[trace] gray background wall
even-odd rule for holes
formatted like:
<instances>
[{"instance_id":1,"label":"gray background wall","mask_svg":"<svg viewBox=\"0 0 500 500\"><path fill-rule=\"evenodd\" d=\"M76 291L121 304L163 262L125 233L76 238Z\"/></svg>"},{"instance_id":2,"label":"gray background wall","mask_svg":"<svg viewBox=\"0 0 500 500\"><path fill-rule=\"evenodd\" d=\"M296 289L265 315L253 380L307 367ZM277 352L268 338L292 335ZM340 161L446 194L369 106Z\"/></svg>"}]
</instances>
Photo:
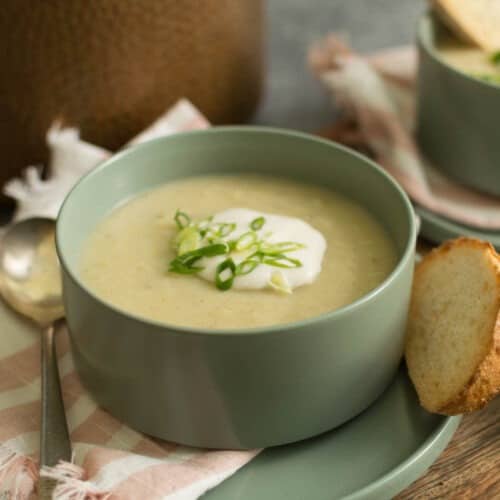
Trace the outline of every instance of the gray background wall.
<instances>
[{"instance_id":1,"label":"gray background wall","mask_svg":"<svg viewBox=\"0 0 500 500\"><path fill-rule=\"evenodd\" d=\"M256 123L294 128L311 131L315 130L331 123L334 118L334 110L330 99L323 88L309 72L306 61L307 50L311 43L331 31L342 32L347 34L353 47L361 51L369 51L384 47L410 42L414 39L415 26L419 13L425 9L425 0L267 0L268 22L268 37L266 42L268 58L268 71L262 103L254 119Z\"/></svg>"}]
</instances>

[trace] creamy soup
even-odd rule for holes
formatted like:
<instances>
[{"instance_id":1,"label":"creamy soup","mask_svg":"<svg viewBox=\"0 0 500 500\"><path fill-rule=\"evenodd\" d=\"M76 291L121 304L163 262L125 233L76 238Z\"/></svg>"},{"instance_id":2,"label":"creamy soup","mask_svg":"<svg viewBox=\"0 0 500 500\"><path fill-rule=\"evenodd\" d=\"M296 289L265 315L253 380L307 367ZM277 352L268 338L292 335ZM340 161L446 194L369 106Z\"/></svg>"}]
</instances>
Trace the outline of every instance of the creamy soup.
<instances>
[{"instance_id":1,"label":"creamy soup","mask_svg":"<svg viewBox=\"0 0 500 500\"><path fill-rule=\"evenodd\" d=\"M439 54L447 63L460 70L472 76L498 84L500 84L500 53L490 54L472 45L467 44L448 34L443 34L439 37L438 46Z\"/></svg>"},{"instance_id":2,"label":"creamy soup","mask_svg":"<svg viewBox=\"0 0 500 500\"><path fill-rule=\"evenodd\" d=\"M209 329L245 328L292 322L331 311L355 301L381 283L396 265L396 252L393 242L382 226L360 205L327 189L283 179L264 176L198 176L172 182L140 195L116 209L98 225L87 241L81 257L81 276L88 287L104 300L124 310L143 317L171 324ZM287 293L265 286L257 279L247 280L252 286L234 286L224 291L215 286L214 281L198 274L180 274L170 271L179 251L174 245L181 233L174 219L179 210L189 215L191 220L202 221L217 213L226 223L233 223L232 219L251 212L234 212L235 208L268 215L254 218L262 223L257 232L272 239L272 222L280 228L293 228L283 238L290 247L283 260L271 262L278 274L270 275L285 278ZM269 214L289 218L291 225L281 224L279 218L273 219ZM309 277L304 276L305 268L310 270ZM260 272L265 268L261 266L252 272ZM300 267L289 269L297 261Z\"/></svg>"}]
</instances>

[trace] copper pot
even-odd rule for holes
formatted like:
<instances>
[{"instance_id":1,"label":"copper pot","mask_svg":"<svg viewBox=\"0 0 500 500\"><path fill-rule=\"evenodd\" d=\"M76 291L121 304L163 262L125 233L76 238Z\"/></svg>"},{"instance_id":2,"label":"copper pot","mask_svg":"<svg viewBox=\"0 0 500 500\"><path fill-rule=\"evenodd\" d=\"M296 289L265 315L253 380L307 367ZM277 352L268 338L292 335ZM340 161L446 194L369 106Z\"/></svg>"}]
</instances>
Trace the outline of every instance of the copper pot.
<instances>
[{"instance_id":1,"label":"copper pot","mask_svg":"<svg viewBox=\"0 0 500 500\"><path fill-rule=\"evenodd\" d=\"M150 123L180 97L186 96L214 123L239 122L249 117L258 102L262 73L263 0L54 0L34 1L3 0L0 15L0 142L2 153L1 183L25 166L46 161L45 134L51 123L58 118L69 124L79 125L84 139L111 149L118 148Z\"/></svg>"}]
</instances>

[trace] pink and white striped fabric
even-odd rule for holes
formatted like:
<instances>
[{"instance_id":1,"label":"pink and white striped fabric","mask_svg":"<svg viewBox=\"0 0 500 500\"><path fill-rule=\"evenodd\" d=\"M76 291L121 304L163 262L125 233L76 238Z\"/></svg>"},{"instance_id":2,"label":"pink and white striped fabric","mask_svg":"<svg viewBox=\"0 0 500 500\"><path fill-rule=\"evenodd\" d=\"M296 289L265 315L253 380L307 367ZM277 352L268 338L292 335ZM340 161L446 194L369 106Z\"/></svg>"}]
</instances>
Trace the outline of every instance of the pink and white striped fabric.
<instances>
[{"instance_id":1,"label":"pink and white striped fabric","mask_svg":"<svg viewBox=\"0 0 500 500\"><path fill-rule=\"evenodd\" d=\"M63 500L88 500L109 499L118 500L147 499L184 500L195 499L227 478L256 455L259 451L212 451L190 448L147 437L126 426L98 407L82 386L74 369L67 334L64 328L56 335L63 394L74 454L73 464L64 464L43 473L61 480L53 497ZM0 498L19 500L35 498L38 468L40 409L40 353L39 334L36 327L18 316L0 301ZM25 179L12 182L8 191L20 201L19 219L41 212L49 216L57 210L64 196L76 179L74 175L61 184L41 181L33 170ZM92 168L111 153L79 140L77 133L64 131L51 131L49 143L53 151L54 171L60 173L66 161L66 168L75 168L75 156L79 175ZM168 113L135 139L134 143L182 130L204 128L210 125L188 101L181 101ZM42 204L28 203L34 191Z\"/></svg>"},{"instance_id":2,"label":"pink and white striped fabric","mask_svg":"<svg viewBox=\"0 0 500 500\"><path fill-rule=\"evenodd\" d=\"M313 47L309 55L310 64L323 83L332 92L337 104L344 113L341 122L336 124L334 138L341 142L354 143L368 149L378 163L396 178L414 202L436 213L465 224L491 230L500 229L500 198L485 195L462 186L446 177L425 159L419 151L413 135L415 120L415 82L417 59L414 47L406 47L384 50L366 57L355 53L335 35L330 35Z\"/></svg>"}]
</instances>

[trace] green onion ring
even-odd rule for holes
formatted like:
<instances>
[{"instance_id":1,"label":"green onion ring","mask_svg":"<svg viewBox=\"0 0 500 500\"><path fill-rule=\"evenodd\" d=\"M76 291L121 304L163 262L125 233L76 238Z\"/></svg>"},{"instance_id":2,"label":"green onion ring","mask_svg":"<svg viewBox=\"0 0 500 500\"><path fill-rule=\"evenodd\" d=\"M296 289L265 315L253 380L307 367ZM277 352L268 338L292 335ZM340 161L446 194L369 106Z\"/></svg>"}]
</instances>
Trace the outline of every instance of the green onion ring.
<instances>
[{"instance_id":1,"label":"green onion ring","mask_svg":"<svg viewBox=\"0 0 500 500\"><path fill-rule=\"evenodd\" d=\"M260 261L254 258L249 258L239 263L236 267L235 271L235 275L238 276L246 275L253 271L260 263Z\"/></svg>"},{"instance_id":2,"label":"green onion ring","mask_svg":"<svg viewBox=\"0 0 500 500\"><path fill-rule=\"evenodd\" d=\"M237 251L241 251L247 249L253 245L257 240L257 235L254 231L250 231L241 235L236 242L235 249Z\"/></svg>"},{"instance_id":3,"label":"green onion ring","mask_svg":"<svg viewBox=\"0 0 500 500\"><path fill-rule=\"evenodd\" d=\"M300 260L291 258L283 254L279 254L271 256L264 255L262 258L262 263L276 267L285 268L289 268L287 269L302 267L302 263Z\"/></svg>"},{"instance_id":4,"label":"green onion ring","mask_svg":"<svg viewBox=\"0 0 500 500\"><path fill-rule=\"evenodd\" d=\"M191 219L188 214L177 209L174 219L179 229L183 229L188 226L191 222Z\"/></svg>"},{"instance_id":5,"label":"green onion ring","mask_svg":"<svg viewBox=\"0 0 500 500\"><path fill-rule=\"evenodd\" d=\"M251 229L255 231L256 231L262 228L265 223L265 218L261 216L260 216L251 221L250 226Z\"/></svg>"},{"instance_id":6,"label":"green onion ring","mask_svg":"<svg viewBox=\"0 0 500 500\"><path fill-rule=\"evenodd\" d=\"M236 267L233 260L229 258L217 265L216 270L216 274L215 279L217 288L221 290L225 291L231 288L234 282L235 274ZM228 269L231 271L230 277L226 279L222 279L221 274Z\"/></svg>"}]
</instances>

